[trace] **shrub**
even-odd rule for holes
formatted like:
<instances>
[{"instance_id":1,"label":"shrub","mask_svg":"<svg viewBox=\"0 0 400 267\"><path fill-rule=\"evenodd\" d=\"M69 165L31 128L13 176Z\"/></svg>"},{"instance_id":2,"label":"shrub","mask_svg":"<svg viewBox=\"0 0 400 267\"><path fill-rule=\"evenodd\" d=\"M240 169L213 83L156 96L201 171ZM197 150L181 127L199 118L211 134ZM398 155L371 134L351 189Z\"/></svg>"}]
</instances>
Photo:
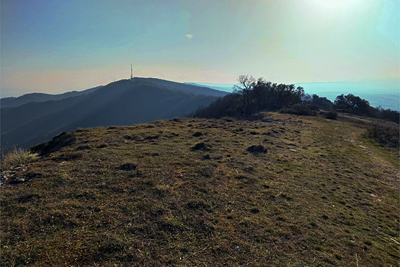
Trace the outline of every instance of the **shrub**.
<instances>
[{"instance_id":1,"label":"shrub","mask_svg":"<svg viewBox=\"0 0 400 267\"><path fill-rule=\"evenodd\" d=\"M370 105L368 101L352 94L345 95L343 94L338 96L337 96L334 102L334 108L337 109L341 109L345 111L346 112L354 114L361 115L371 116L373 112L373 108Z\"/></svg>"},{"instance_id":2,"label":"shrub","mask_svg":"<svg viewBox=\"0 0 400 267\"><path fill-rule=\"evenodd\" d=\"M371 128L366 131L365 136L376 141L382 146L386 146L395 148L399 148L399 130L394 127L390 127L382 125L374 124Z\"/></svg>"},{"instance_id":3,"label":"shrub","mask_svg":"<svg viewBox=\"0 0 400 267\"><path fill-rule=\"evenodd\" d=\"M325 112L324 117L327 119L335 120L337 119L337 115L338 115L336 111L330 111L326 113Z\"/></svg>"},{"instance_id":4,"label":"shrub","mask_svg":"<svg viewBox=\"0 0 400 267\"><path fill-rule=\"evenodd\" d=\"M307 104L311 104L315 106L317 106L318 109L331 110L333 107L333 103L325 97L319 97L318 95L314 94L312 96L308 94L305 94L302 99L303 103Z\"/></svg>"},{"instance_id":5,"label":"shrub","mask_svg":"<svg viewBox=\"0 0 400 267\"><path fill-rule=\"evenodd\" d=\"M13 166L16 166L21 164L25 164L34 160L38 158L38 155L29 153L24 150L20 148L18 150L17 148L7 154L3 155L1 161L1 169L4 169L2 170L8 169Z\"/></svg>"},{"instance_id":6,"label":"shrub","mask_svg":"<svg viewBox=\"0 0 400 267\"><path fill-rule=\"evenodd\" d=\"M380 107L374 109L375 116L374 117L386 120L391 121L398 123L400 122L400 115L399 111L395 110L387 109L383 109Z\"/></svg>"},{"instance_id":7,"label":"shrub","mask_svg":"<svg viewBox=\"0 0 400 267\"><path fill-rule=\"evenodd\" d=\"M316 115L316 111L311 109L308 105L300 104L296 104L288 108L284 108L278 111L281 113L285 113L297 115L311 116L315 116Z\"/></svg>"},{"instance_id":8,"label":"shrub","mask_svg":"<svg viewBox=\"0 0 400 267\"><path fill-rule=\"evenodd\" d=\"M247 151L249 151L251 153L256 154L263 153L267 153L267 149L265 148L261 145L254 145L249 147L248 146Z\"/></svg>"}]
</instances>

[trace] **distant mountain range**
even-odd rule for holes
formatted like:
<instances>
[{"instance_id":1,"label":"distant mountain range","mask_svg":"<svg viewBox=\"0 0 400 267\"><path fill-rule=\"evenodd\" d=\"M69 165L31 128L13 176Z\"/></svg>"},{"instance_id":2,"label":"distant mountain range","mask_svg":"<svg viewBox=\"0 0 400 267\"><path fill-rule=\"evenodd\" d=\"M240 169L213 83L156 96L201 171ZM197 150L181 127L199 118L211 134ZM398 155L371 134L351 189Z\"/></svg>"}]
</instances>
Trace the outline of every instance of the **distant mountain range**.
<instances>
[{"instance_id":1,"label":"distant mountain range","mask_svg":"<svg viewBox=\"0 0 400 267\"><path fill-rule=\"evenodd\" d=\"M220 91L229 92L227 93L232 93L234 90L235 84L220 84L202 83L190 83L188 82L184 84L186 84L198 86L209 88Z\"/></svg>"},{"instance_id":2,"label":"distant mountain range","mask_svg":"<svg viewBox=\"0 0 400 267\"><path fill-rule=\"evenodd\" d=\"M9 97L0 99L0 107L3 108L8 108L20 106L30 102L37 102L54 101L77 96L85 95L89 94L102 87L103 86L99 86L97 87L96 87L81 91L73 91L60 94L55 94L35 93L31 93L27 94L17 97Z\"/></svg>"},{"instance_id":3,"label":"distant mountain range","mask_svg":"<svg viewBox=\"0 0 400 267\"><path fill-rule=\"evenodd\" d=\"M36 94L30 94L15 98L9 98L1 99L1 145L3 149L9 149L15 146L26 148L41 142L47 141L60 132L74 130L79 127L83 128L116 125L128 125L184 116L194 111L200 106L206 106L212 102L218 97L226 95L227 93L204 87L151 78L136 78L132 80L120 80L107 85L89 89L81 92L71 92L59 95Z\"/></svg>"}]
</instances>

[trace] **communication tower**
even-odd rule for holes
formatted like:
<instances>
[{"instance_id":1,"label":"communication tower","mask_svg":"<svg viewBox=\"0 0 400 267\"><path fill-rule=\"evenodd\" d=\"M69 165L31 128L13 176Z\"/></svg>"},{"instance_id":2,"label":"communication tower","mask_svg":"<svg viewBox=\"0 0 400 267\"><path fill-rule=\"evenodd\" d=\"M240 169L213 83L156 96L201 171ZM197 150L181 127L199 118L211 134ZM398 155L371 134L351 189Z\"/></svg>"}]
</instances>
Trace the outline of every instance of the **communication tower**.
<instances>
[{"instance_id":1,"label":"communication tower","mask_svg":"<svg viewBox=\"0 0 400 267\"><path fill-rule=\"evenodd\" d=\"M133 74L132 67L132 63L131 66L131 78L129 79L133 80Z\"/></svg>"}]
</instances>

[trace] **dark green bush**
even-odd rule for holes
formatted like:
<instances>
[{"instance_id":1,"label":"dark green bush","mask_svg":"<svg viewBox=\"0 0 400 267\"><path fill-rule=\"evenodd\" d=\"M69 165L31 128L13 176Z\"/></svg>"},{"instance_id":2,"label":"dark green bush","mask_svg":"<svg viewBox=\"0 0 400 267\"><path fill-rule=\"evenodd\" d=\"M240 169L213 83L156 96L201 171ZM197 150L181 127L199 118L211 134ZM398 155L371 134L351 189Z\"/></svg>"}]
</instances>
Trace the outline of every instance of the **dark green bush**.
<instances>
[{"instance_id":1,"label":"dark green bush","mask_svg":"<svg viewBox=\"0 0 400 267\"><path fill-rule=\"evenodd\" d=\"M297 115L310 116L314 116L316 115L316 111L309 106L310 105L298 104L293 105L293 106L279 110L280 113L285 113Z\"/></svg>"},{"instance_id":2,"label":"dark green bush","mask_svg":"<svg viewBox=\"0 0 400 267\"><path fill-rule=\"evenodd\" d=\"M336 120L338 115L336 111L330 111L326 113L325 112L324 117L327 119Z\"/></svg>"},{"instance_id":3,"label":"dark green bush","mask_svg":"<svg viewBox=\"0 0 400 267\"><path fill-rule=\"evenodd\" d=\"M352 94L345 95L343 94L338 96L337 96L334 102L334 108L339 110L339 109L349 113L360 115L362 115L371 116L373 113L373 109L370 105L368 101Z\"/></svg>"},{"instance_id":4,"label":"dark green bush","mask_svg":"<svg viewBox=\"0 0 400 267\"><path fill-rule=\"evenodd\" d=\"M380 107L374 109L374 117L381 119L382 119L395 122L398 123L400 122L400 115L399 111L395 110L388 109L384 109Z\"/></svg>"},{"instance_id":5,"label":"dark green bush","mask_svg":"<svg viewBox=\"0 0 400 267\"><path fill-rule=\"evenodd\" d=\"M370 128L368 129L364 135L369 138L374 140L380 144L382 146L390 147L395 148L399 148L399 131L400 130L395 127L391 127L377 124L375 124Z\"/></svg>"}]
</instances>

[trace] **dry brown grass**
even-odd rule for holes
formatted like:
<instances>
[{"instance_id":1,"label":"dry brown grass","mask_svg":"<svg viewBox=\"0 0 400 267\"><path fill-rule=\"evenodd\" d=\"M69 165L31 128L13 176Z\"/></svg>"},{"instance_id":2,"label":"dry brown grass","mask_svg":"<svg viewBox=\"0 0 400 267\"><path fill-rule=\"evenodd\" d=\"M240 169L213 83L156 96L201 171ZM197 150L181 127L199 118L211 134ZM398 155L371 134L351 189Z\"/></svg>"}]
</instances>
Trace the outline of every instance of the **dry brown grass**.
<instances>
[{"instance_id":1,"label":"dry brown grass","mask_svg":"<svg viewBox=\"0 0 400 267\"><path fill-rule=\"evenodd\" d=\"M37 159L38 158L37 154L33 154L29 153L22 149L17 149L17 148L12 151L2 156L1 163L1 169L5 170L18 165L22 165L33 161Z\"/></svg>"},{"instance_id":2,"label":"dry brown grass","mask_svg":"<svg viewBox=\"0 0 400 267\"><path fill-rule=\"evenodd\" d=\"M398 160L387 151L360 137L366 125L314 117L304 117L285 114L271 113L266 115L272 122L253 121L189 119L162 121L128 127L106 127L73 132L76 142L28 165L25 175L33 173L42 175L23 183L2 188L1 199L1 263L5 266L278 266L356 266L356 262L361 266L397 266L399 259L399 229ZM265 148L265 153L252 153L247 150L253 146Z\"/></svg>"}]
</instances>

